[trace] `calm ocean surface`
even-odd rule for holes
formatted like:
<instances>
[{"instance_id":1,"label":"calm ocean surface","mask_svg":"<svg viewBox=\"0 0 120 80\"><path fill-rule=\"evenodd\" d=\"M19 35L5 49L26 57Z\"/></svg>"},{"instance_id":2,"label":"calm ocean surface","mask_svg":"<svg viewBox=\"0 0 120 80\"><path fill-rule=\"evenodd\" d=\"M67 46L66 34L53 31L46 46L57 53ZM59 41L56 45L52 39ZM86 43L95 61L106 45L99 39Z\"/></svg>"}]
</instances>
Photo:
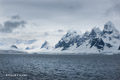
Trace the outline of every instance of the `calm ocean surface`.
<instances>
[{"instance_id":1,"label":"calm ocean surface","mask_svg":"<svg viewBox=\"0 0 120 80\"><path fill-rule=\"evenodd\" d=\"M0 54L0 80L120 80L120 55L50 55L44 54L46 55L34 54Z\"/></svg>"}]
</instances>

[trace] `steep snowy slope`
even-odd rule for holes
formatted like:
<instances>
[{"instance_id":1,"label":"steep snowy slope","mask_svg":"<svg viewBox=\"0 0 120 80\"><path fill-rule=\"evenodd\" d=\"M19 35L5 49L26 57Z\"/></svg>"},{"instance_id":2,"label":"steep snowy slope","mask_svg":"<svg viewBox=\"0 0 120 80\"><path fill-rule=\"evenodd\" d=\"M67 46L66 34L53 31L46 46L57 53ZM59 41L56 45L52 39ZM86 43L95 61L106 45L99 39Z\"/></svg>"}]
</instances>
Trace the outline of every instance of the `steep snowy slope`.
<instances>
[{"instance_id":1,"label":"steep snowy slope","mask_svg":"<svg viewBox=\"0 0 120 80\"><path fill-rule=\"evenodd\" d=\"M41 49L43 48L46 49L50 49L50 44L46 41L42 44Z\"/></svg>"},{"instance_id":2,"label":"steep snowy slope","mask_svg":"<svg viewBox=\"0 0 120 80\"><path fill-rule=\"evenodd\" d=\"M56 49L58 48L62 48L62 51L72 52L83 53L83 52L86 53L101 53L99 52L103 53L112 52L117 53L119 51L120 41L120 34L119 32L111 21L107 22L104 26L104 29L101 31L99 28L95 27L89 32L86 32L82 35L77 34L75 31L71 32L67 32L67 33L58 43L58 45L57 43L55 47Z\"/></svg>"},{"instance_id":3,"label":"steep snowy slope","mask_svg":"<svg viewBox=\"0 0 120 80\"><path fill-rule=\"evenodd\" d=\"M105 43L106 43L104 48L105 50L103 51L112 52L117 52L118 49L120 45L120 33L116 28L114 24L110 21L108 22L104 25L104 28L102 32L102 37Z\"/></svg>"},{"instance_id":4,"label":"steep snowy slope","mask_svg":"<svg viewBox=\"0 0 120 80\"><path fill-rule=\"evenodd\" d=\"M77 43L81 37L80 34L75 31L68 31L66 35L64 35L60 41L55 45L55 48L57 48L61 47L63 51L64 50L65 50L70 47L74 45L76 44L74 43L78 44Z\"/></svg>"}]
</instances>

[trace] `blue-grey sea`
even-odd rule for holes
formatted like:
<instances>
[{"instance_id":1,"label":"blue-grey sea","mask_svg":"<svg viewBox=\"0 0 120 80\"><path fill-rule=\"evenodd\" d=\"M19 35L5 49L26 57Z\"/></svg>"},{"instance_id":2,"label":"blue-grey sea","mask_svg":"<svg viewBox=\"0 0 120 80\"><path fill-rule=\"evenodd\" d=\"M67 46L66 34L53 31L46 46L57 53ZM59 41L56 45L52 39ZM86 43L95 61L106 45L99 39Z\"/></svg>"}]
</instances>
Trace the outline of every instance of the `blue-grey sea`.
<instances>
[{"instance_id":1,"label":"blue-grey sea","mask_svg":"<svg viewBox=\"0 0 120 80\"><path fill-rule=\"evenodd\" d=\"M120 80L120 55L60 55L54 54L56 55L44 54L0 54L0 80Z\"/></svg>"}]
</instances>

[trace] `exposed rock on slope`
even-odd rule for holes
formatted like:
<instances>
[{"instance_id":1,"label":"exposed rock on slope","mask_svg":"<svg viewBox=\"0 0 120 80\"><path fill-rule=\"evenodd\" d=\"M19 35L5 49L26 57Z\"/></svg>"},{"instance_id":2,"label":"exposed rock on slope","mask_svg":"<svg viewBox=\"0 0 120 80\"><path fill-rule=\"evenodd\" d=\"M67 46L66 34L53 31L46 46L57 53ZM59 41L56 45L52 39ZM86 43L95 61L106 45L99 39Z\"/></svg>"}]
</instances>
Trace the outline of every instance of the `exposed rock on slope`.
<instances>
[{"instance_id":1,"label":"exposed rock on slope","mask_svg":"<svg viewBox=\"0 0 120 80\"><path fill-rule=\"evenodd\" d=\"M48 49L50 48L50 44L46 41L42 44L41 48Z\"/></svg>"},{"instance_id":2,"label":"exposed rock on slope","mask_svg":"<svg viewBox=\"0 0 120 80\"><path fill-rule=\"evenodd\" d=\"M56 45L55 48L62 48L62 52L64 50L68 50L68 51L72 49L70 48L73 48L74 45L74 51L80 52L83 51L87 53L88 52L90 52L85 50L90 50L91 48L91 51L93 47L94 48L93 50L100 52L118 52L119 49L120 51L120 46L119 48L120 42L120 32L119 32L111 21L110 21L108 22L104 25L104 29L101 31L99 28L95 27L89 32L85 32L83 35L77 34L77 32L76 31L68 32L65 35ZM83 49L84 46L84 51Z\"/></svg>"}]
</instances>

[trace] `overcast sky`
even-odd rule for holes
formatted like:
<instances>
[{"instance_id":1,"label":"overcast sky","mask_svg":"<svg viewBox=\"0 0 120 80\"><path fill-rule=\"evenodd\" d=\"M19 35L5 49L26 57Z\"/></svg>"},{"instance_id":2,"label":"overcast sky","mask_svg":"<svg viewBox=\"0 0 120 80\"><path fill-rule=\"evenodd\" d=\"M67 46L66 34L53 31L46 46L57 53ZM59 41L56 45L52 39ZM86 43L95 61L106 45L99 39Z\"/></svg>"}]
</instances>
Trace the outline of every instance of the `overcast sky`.
<instances>
[{"instance_id":1,"label":"overcast sky","mask_svg":"<svg viewBox=\"0 0 120 80\"><path fill-rule=\"evenodd\" d=\"M44 35L48 35L50 34L46 31L60 31L60 34L63 34L65 30L73 29L82 31L83 32L92 28L96 26L101 28L102 30L105 23L110 20L116 25L117 29L120 29L120 0L0 0L0 32L3 34L13 34L13 32L17 33L17 32L22 34L26 33L27 36L26 36L27 38L30 33L30 36L34 32L38 33L39 32L44 32L43 36ZM25 35L23 36L24 38L25 36Z\"/></svg>"}]
</instances>

